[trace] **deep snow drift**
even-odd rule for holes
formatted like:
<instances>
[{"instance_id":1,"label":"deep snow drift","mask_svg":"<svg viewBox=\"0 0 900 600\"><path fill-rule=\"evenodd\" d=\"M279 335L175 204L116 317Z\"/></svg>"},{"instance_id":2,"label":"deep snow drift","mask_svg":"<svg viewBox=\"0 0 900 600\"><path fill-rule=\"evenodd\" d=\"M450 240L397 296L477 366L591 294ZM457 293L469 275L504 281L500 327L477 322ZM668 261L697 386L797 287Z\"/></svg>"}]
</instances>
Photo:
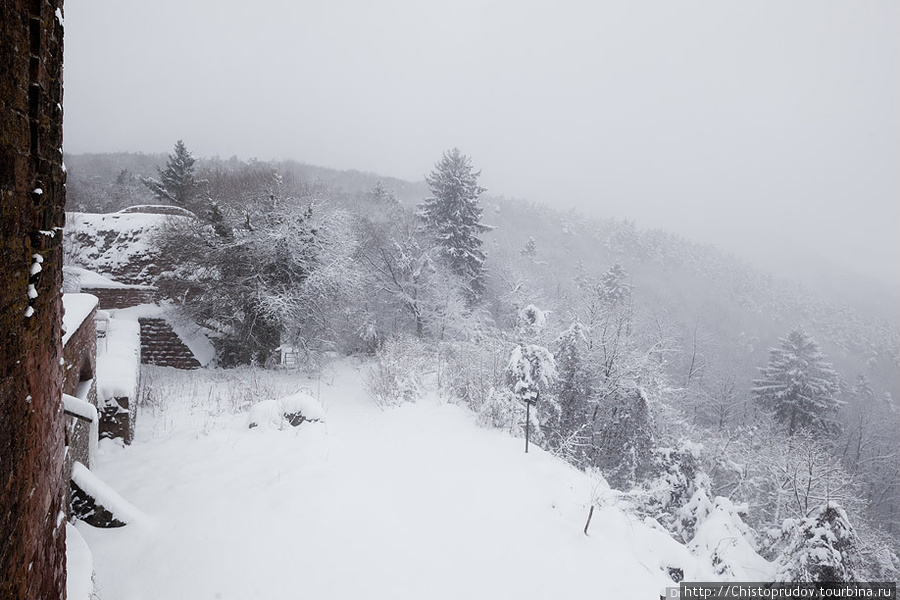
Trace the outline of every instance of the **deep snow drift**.
<instances>
[{"instance_id":1,"label":"deep snow drift","mask_svg":"<svg viewBox=\"0 0 900 600\"><path fill-rule=\"evenodd\" d=\"M469 410L431 397L382 412L365 393L356 362L339 362L327 376L310 380L293 373L245 370L185 372L156 368L147 371L153 391L138 418L136 440L130 448L103 443L96 473L148 517L120 529L98 530L80 522L76 525L93 554L97 588L102 598L133 599L430 598L655 598L673 581L665 574L669 566L682 569L687 580L716 580L716 575L666 534L614 508L614 493L597 481L535 447L524 455L522 440L476 426ZM326 420L291 426L248 428L250 403L286 396L299 391L318 397ZM590 505L599 498L604 507L595 510L588 537L582 533Z\"/></svg>"}]
</instances>

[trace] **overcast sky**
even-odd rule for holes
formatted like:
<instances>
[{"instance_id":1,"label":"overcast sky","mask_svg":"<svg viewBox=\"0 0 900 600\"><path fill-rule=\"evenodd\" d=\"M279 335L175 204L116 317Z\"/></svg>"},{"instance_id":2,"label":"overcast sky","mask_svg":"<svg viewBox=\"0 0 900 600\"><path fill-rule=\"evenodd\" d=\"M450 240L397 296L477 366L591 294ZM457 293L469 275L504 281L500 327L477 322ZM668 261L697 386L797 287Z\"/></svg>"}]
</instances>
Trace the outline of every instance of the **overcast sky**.
<instances>
[{"instance_id":1,"label":"overcast sky","mask_svg":"<svg viewBox=\"0 0 900 600\"><path fill-rule=\"evenodd\" d=\"M845 1L616 1L554 2L466 0L330 1L268 0L84 0L65 4L65 150L70 153L117 151L168 152L179 138L198 156L292 158L312 164L420 180L448 148L456 146L472 158L490 192L637 221L638 227L659 227L735 251L767 268L820 261L849 267L900 288L900 4L894 0Z\"/></svg>"}]
</instances>

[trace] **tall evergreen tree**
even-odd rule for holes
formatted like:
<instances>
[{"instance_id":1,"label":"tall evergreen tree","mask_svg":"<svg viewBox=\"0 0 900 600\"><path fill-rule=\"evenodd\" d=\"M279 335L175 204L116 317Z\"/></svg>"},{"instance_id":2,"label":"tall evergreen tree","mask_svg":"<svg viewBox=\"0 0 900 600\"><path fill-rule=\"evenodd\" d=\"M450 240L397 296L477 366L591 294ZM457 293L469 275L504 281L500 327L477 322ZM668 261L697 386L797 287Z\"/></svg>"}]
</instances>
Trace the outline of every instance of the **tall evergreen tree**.
<instances>
[{"instance_id":1,"label":"tall evergreen tree","mask_svg":"<svg viewBox=\"0 0 900 600\"><path fill-rule=\"evenodd\" d=\"M626 280L628 276L625 270L619 263L615 263L608 271L603 274L597 288L597 292L602 303L609 309L615 309L620 307L627 306L631 298L631 285Z\"/></svg>"},{"instance_id":2,"label":"tall evergreen tree","mask_svg":"<svg viewBox=\"0 0 900 600\"><path fill-rule=\"evenodd\" d=\"M816 342L798 326L781 340L780 347L771 349L767 366L761 369L761 378L754 381L752 392L757 402L764 407L774 411L776 419L788 427L788 434L792 435L800 428L830 432L838 427L832 417L843 403L836 397L839 390L839 377L830 364L826 362Z\"/></svg>"},{"instance_id":3,"label":"tall evergreen tree","mask_svg":"<svg viewBox=\"0 0 900 600\"><path fill-rule=\"evenodd\" d=\"M438 247L454 273L463 279L467 287L469 300L474 302L481 296L485 286L484 253L479 235L492 229L481 223L482 209L477 198L486 190L477 183L481 172L474 172L470 159L454 147L445 153L432 172L426 176L426 181L433 196L420 205L418 215L427 231L434 236Z\"/></svg>"},{"instance_id":4,"label":"tall evergreen tree","mask_svg":"<svg viewBox=\"0 0 900 600\"><path fill-rule=\"evenodd\" d=\"M175 145L174 153L169 155L165 169L157 168L160 179L142 178L143 183L161 200L185 208L192 209L198 185L194 172L195 159L187 148L182 140L178 140Z\"/></svg>"},{"instance_id":5,"label":"tall evergreen tree","mask_svg":"<svg viewBox=\"0 0 900 600\"><path fill-rule=\"evenodd\" d=\"M565 438L576 432L589 421L590 410L589 405L592 385L589 367L587 340L583 325L576 321L557 338L558 351L555 356L558 374L556 385L556 394L560 409L559 423L560 437Z\"/></svg>"}]
</instances>

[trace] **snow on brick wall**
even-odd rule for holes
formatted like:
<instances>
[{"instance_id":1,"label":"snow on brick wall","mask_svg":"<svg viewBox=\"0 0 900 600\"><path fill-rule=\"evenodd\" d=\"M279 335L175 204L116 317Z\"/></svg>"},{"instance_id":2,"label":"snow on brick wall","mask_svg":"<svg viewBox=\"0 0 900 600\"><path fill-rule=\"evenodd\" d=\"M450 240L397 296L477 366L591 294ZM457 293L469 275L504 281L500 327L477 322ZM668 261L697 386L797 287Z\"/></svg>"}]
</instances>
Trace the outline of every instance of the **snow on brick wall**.
<instances>
[{"instance_id":1,"label":"snow on brick wall","mask_svg":"<svg viewBox=\"0 0 900 600\"><path fill-rule=\"evenodd\" d=\"M0 79L0 274L0 328L3 338L0 361L0 453L0 598L63 598L65 593L65 534L64 501L64 420L61 402L63 378L61 348L62 227L64 223L65 177L62 161L62 24L55 13L62 8L62 0L6 0L0 4L0 46L3 50L3 75Z\"/></svg>"}]
</instances>

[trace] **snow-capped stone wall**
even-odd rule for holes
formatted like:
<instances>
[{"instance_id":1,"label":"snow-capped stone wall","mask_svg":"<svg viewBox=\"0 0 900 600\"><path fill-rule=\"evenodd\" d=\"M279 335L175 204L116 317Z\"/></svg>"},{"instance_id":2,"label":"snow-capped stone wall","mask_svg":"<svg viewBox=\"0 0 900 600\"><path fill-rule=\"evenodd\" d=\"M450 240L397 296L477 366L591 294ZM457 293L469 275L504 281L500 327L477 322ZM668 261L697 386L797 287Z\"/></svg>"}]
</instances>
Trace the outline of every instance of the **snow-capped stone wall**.
<instances>
[{"instance_id":1,"label":"snow-capped stone wall","mask_svg":"<svg viewBox=\"0 0 900 600\"><path fill-rule=\"evenodd\" d=\"M92 449L97 443L99 423L97 412L97 392L96 377L97 341L95 321L97 306L97 298L88 294L75 293L63 295L64 312L63 321L63 363L64 369L63 392L63 402L66 415L66 429L65 442L68 449L65 462L64 475L66 481L71 480L72 465L77 461L92 467ZM68 513L69 501L68 488L65 506Z\"/></svg>"}]
</instances>

